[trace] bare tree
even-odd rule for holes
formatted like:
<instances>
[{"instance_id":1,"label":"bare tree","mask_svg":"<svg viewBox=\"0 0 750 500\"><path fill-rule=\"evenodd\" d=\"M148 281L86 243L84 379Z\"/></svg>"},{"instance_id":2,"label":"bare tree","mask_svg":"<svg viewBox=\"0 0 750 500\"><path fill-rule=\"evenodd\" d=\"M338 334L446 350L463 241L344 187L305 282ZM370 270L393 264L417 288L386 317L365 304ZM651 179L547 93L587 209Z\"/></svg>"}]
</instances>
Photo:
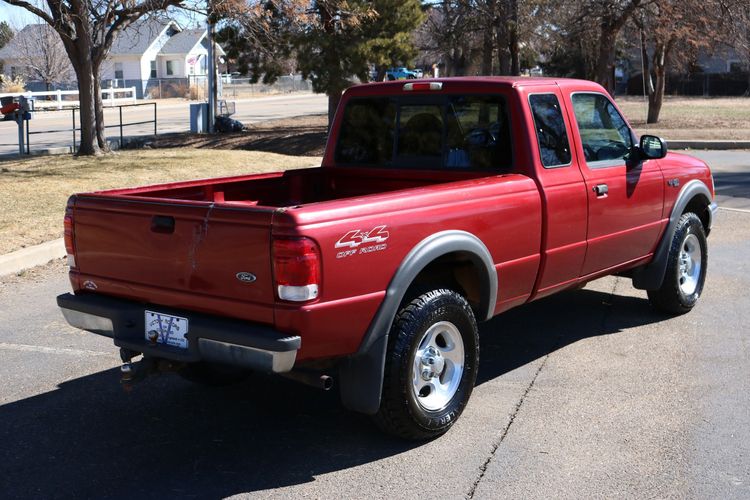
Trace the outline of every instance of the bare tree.
<instances>
[{"instance_id":1,"label":"bare tree","mask_svg":"<svg viewBox=\"0 0 750 500\"><path fill-rule=\"evenodd\" d=\"M109 149L106 139L103 116L100 76L101 66L109 52L116 34L146 14L162 11L169 7L182 5L183 0L126 0L119 2L111 0L46 0L46 4L39 0L0 0L9 4L23 8L36 15L51 26L59 36L77 77L79 90L81 138L78 153L82 155L98 154Z\"/></svg>"},{"instance_id":2,"label":"bare tree","mask_svg":"<svg viewBox=\"0 0 750 500\"><path fill-rule=\"evenodd\" d=\"M44 83L47 91L51 89L52 85L70 81L73 75L73 70L60 38L56 33L53 28L46 24L28 25L13 41L14 51L22 68L23 75L27 81L39 81Z\"/></svg>"},{"instance_id":3,"label":"bare tree","mask_svg":"<svg viewBox=\"0 0 750 500\"><path fill-rule=\"evenodd\" d=\"M461 76L466 74L468 70L474 55L480 50L481 30L478 30L476 5L471 0L446 0L432 5L427 12L427 16L417 35L416 40L420 50L429 52L444 63L444 70L445 76ZM494 45L494 41L489 42Z\"/></svg>"},{"instance_id":4,"label":"bare tree","mask_svg":"<svg viewBox=\"0 0 750 500\"><path fill-rule=\"evenodd\" d=\"M726 7L722 0L652 0L634 19L634 23L639 29L645 82L649 100L647 123L658 123L665 93L667 73L686 69L697 57L699 51L710 52L715 45L734 40L731 30L732 21L727 11L722 12Z\"/></svg>"}]
</instances>

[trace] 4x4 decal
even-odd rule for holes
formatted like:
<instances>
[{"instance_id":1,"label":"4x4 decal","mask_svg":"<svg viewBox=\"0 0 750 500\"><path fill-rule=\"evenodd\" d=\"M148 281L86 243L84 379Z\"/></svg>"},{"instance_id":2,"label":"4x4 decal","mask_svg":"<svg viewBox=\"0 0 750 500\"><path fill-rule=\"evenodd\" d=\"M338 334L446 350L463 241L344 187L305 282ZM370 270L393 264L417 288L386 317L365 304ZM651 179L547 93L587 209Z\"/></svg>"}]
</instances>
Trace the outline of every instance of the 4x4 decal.
<instances>
[{"instance_id":1,"label":"4x4 decal","mask_svg":"<svg viewBox=\"0 0 750 500\"><path fill-rule=\"evenodd\" d=\"M375 227L369 231L355 230L350 231L340 238L335 244L335 248L349 248L349 250L345 250L337 253L337 258L342 258L351 256L357 254L363 254L385 250L388 246L385 242L389 237L389 233L385 225Z\"/></svg>"}]
</instances>

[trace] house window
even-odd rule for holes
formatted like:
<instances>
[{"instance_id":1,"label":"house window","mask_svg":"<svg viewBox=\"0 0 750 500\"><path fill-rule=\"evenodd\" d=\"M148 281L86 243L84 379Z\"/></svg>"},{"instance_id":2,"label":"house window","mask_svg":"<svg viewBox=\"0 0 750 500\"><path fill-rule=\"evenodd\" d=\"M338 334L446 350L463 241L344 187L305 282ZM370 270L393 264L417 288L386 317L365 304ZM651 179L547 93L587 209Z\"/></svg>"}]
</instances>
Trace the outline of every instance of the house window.
<instances>
[{"instance_id":1,"label":"house window","mask_svg":"<svg viewBox=\"0 0 750 500\"><path fill-rule=\"evenodd\" d=\"M170 76L174 75L174 61L168 60L166 62L166 73L169 77Z\"/></svg>"},{"instance_id":2,"label":"house window","mask_svg":"<svg viewBox=\"0 0 750 500\"><path fill-rule=\"evenodd\" d=\"M120 80L124 79L123 64L121 63L115 63L114 66L114 78Z\"/></svg>"},{"instance_id":3,"label":"house window","mask_svg":"<svg viewBox=\"0 0 750 500\"><path fill-rule=\"evenodd\" d=\"M150 63L150 78L157 78L157 72L156 61L154 60L153 59Z\"/></svg>"}]
</instances>

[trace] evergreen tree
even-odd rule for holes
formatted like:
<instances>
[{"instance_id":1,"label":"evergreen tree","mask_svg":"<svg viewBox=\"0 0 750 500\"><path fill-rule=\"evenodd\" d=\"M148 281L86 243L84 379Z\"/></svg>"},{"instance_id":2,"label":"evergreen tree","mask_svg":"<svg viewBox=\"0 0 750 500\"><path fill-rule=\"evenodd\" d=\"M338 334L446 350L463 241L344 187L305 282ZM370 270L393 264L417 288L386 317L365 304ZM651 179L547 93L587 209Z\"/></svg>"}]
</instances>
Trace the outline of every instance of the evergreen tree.
<instances>
[{"instance_id":1,"label":"evergreen tree","mask_svg":"<svg viewBox=\"0 0 750 500\"><path fill-rule=\"evenodd\" d=\"M315 92L328 94L329 100L329 123L332 118L343 90L351 85L354 77L365 82L369 80L370 64L380 68L410 62L417 53L411 35L424 18L419 0L316 0L309 2L290 0L274 0L248 4L244 10L224 13L229 23L220 33L220 39L230 59L237 61L242 72L248 72L256 82L262 74L265 83L273 82L281 75L285 60L296 60L296 67L306 78L310 78Z\"/></svg>"},{"instance_id":2,"label":"evergreen tree","mask_svg":"<svg viewBox=\"0 0 750 500\"><path fill-rule=\"evenodd\" d=\"M4 47L14 36L14 32L13 30L6 21L0 21L0 48Z\"/></svg>"}]
</instances>

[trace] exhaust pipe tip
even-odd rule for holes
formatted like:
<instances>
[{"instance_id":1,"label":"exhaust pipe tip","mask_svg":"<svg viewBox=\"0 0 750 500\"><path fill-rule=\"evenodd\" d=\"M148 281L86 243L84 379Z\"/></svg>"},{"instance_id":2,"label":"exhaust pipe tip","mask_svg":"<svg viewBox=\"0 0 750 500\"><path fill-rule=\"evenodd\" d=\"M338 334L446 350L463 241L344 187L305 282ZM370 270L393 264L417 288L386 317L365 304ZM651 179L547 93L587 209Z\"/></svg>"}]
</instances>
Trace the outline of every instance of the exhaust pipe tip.
<instances>
[{"instance_id":1,"label":"exhaust pipe tip","mask_svg":"<svg viewBox=\"0 0 750 500\"><path fill-rule=\"evenodd\" d=\"M334 381L332 376L304 370L299 370L278 374L284 377L328 392L333 386Z\"/></svg>"}]
</instances>

